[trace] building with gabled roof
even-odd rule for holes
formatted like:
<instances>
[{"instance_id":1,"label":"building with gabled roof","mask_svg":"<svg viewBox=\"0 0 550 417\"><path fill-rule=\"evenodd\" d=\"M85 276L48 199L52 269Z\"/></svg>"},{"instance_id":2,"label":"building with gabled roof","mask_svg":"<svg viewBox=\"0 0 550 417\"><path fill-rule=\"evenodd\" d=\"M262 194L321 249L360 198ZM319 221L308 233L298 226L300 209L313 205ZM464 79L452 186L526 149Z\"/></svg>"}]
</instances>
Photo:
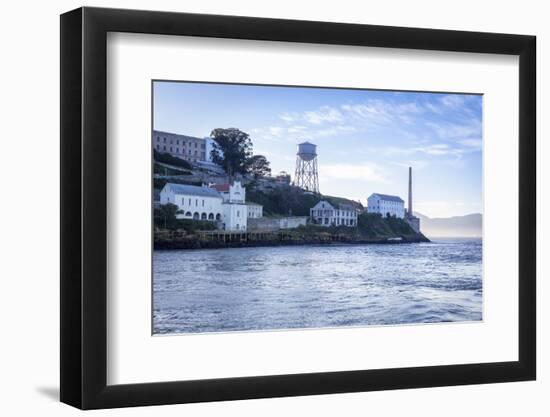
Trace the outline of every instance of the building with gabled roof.
<instances>
[{"instance_id":1,"label":"building with gabled roof","mask_svg":"<svg viewBox=\"0 0 550 417\"><path fill-rule=\"evenodd\" d=\"M313 223L324 226L342 226L357 227L357 211L351 204L345 203L332 203L326 200L320 200L315 206L310 209L310 217Z\"/></svg>"},{"instance_id":2,"label":"building with gabled roof","mask_svg":"<svg viewBox=\"0 0 550 417\"><path fill-rule=\"evenodd\" d=\"M183 219L213 221L218 223L219 227L224 230L246 230L248 217L247 206L245 202L245 189L238 180L231 184L224 184L212 186L198 186L182 184L168 183L164 186L160 193L160 204L167 204L169 203L177 205L181 212L177 217Z\"/></svg>"},{"instance_id":3,"label":"building with gabled roof","mask_svg":"<svg viewBox=\"0 0 550 417\"><path fill-rule=\"evenodd\" d=\"M404 218L405 216L404 200L397 196L390 195L378 193L373 193L367 198L368 204L368 213L378 213L384 216L394 216L400 218Z\"/></svg>"}]
</instances>

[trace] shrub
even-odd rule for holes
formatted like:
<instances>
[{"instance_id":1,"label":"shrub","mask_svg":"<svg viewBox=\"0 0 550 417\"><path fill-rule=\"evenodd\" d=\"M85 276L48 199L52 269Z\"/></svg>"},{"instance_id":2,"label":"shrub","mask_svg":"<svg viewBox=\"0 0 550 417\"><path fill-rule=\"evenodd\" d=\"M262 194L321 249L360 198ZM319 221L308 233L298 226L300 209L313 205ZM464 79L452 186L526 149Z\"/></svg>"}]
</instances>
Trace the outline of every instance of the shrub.
<instances>
[{"instance_id":1,"label":"shrub","mask_svg":"<svg viewBox=\"0 0 550 417\"><path fill-rule=\"evenodd\" d=\"M175 157L168 153L165 153L154 150L154 161L164 163L166 164L184 168L189 170L193 169L192 165L188 162L182 159Z\"/></svg>"}]
</instances>

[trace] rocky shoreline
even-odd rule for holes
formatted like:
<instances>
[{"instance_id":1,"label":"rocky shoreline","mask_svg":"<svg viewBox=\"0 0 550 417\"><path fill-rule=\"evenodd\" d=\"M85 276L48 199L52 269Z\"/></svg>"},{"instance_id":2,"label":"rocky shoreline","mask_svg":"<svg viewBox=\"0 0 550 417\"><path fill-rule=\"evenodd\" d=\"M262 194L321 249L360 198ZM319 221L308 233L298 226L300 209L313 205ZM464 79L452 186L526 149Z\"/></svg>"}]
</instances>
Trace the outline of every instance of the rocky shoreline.
<instances>
[{"instance_id":1,"label":"rocky shoreline","mask_svg":"<svg viewBox=\"0 0 550 417\"><path fill-rule=\"evenodd\" d=\"M431 242L430 240L421 234L413 236L398 236L391 238L361 238L341 236L321 236L293 237L273 239L257 240L237 240L233 241L213 240L203 239L195 235L169 238L161 238L155 237L154 242L154 250L211 249L248 247L304 246L305 245L353 245L376 244L401 244Z\"/></svg>"}]
</instances>

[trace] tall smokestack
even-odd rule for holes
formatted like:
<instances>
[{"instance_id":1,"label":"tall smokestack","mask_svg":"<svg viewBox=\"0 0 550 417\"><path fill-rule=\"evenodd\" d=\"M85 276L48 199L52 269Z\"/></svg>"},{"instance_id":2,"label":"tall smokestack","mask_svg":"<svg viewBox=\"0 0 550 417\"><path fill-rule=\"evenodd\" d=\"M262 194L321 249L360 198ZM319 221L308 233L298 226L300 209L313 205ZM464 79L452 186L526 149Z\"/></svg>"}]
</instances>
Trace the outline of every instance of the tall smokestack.
<instances>
[{"instance_id":1,"label":"tall smokestack","mask_svg":"<svg viewBox=\"0 0 550 417\"><path fill-rule=\"evenodd\" d=\"M408 198L408 216L411 217L413 216L412 194L412 167L409 167L409 179Z\"/></svg>"}]
</instances>

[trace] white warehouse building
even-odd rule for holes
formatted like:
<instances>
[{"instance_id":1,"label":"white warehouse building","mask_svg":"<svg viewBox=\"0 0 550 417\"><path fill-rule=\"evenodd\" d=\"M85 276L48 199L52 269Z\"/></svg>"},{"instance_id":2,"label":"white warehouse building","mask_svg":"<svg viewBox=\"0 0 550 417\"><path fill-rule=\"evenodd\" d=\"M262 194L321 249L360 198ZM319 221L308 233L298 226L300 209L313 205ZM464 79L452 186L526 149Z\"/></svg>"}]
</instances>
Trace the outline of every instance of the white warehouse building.
<instances>
[{"instance_id":1,"label":"white warehouse building","mask_svg":"<svg viewBox=\"0 0 550 417\"><path fill-rule=\"evenodd\" d=\"M314 224L326 226L339 226L341 225L353 227L357 227L357 212L352 205L343 203L337 204L332 204L326 200L320 200L315 206L310 209L310 216Z\"/></svg>"},{"instance_id":2,"label":"white warehouse building","mask_svg":"<svg viewBox=\"0 0 550 417\"><path fill-rule=\"evenodd\" d=\"M160 193L160 204L167 204L169 203L177 205L182 213L178 215L178 218L185 219L215 221L220 223L222 229L227 230L247 230L247 205L245 202L245 188L241 186L240 182L237 181L232 184L226 184L207 186L198 186L168 183L164 187Z\"/></svg>"},{"instance_id":3,"label":"white warehouse building","mask_svg":"<svg viewBox=\"0 0 550 417\"><path fill-rule=\"evenodd\" d=\"M372 195L368 197L368 213L378 213L385 217L389 214L390 216L394 216L400 218L404 218L405 216L404 200L397 196L395 196L377 193L373 193Z\"/></svg>"}]
</instances>

